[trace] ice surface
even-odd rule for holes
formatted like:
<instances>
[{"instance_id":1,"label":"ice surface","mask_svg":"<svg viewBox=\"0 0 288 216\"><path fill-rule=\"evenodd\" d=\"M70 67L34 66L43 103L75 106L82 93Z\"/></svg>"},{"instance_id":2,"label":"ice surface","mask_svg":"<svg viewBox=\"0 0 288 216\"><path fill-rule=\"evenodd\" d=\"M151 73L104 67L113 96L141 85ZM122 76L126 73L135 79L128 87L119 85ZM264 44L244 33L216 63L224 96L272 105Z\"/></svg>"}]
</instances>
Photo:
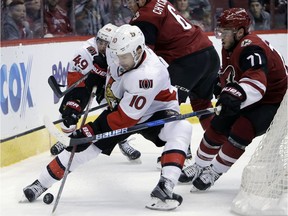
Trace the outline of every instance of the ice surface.
<instances>
[{"instance_id":1,"label":"ice surface","mask_svg":"<svg viewBox=\"0 0 288 216\"><path fill-rule=\"evenodd\" d=\"M133 135L137 138L131 142L134 147L142 152L142 164L134 164L130 162L122 155L117 146L110 157L102 155L79 168L68 176L57 210L55 215L72 216L110 216L114 215L121 216L160 216L164 215L173 216L223 216L236 215L230 211L230 207L232 200L237 194L240 186L242 170L249 160L260 139L259 137L249 146L244 154L230 170L220 178L210 190L205 192L190 193L191 185L176 185L175 192L181 194L184 200L182 204L175 210L166 212L150 210L144 207L149 198L150 193L157 183L159 178L159 170L156 169L156 159L161 153L162 149L156 147L150 142L146 140L140 135ZM1 191L0 216L42 216L51 215L52 210L54 203L47 205L42 201L43 195L33 203L18 203L23 194L22 189L27 185L32 183L39 175L41 171L53 158L48 151L45 153L35 156L13 165L7 167L1 168ZM194 128L192 138L192 154L195 155L196 150L202 137L203 132L199 124L193 124ZM55 184L47 191L53 194L55 199L61 182Z\"/></svg>"}]
</instances>

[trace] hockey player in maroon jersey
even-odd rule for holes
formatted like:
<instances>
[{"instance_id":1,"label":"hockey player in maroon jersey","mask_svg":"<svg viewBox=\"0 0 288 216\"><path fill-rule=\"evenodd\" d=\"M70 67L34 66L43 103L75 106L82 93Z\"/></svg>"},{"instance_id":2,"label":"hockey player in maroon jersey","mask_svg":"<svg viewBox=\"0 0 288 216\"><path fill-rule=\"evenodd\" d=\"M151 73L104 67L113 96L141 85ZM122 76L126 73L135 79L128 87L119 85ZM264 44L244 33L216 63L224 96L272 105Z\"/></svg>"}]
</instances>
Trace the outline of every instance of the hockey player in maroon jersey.
<instances>
[{"instance_id":1,"label":"hockey player in maroon jersey","mask_svg":"<svg viewBox=\"0 0 288 216\"><path fill-rule=\"evenodd\" d=\"M118 103L113 110L108 109L102 112L96 120L85 125L80 129L75 131L71 136L75 138L88 137L92 135L128 127L145 122L165 118L171 116L178 115L180 111L177 95L177 89L171 85L169 74L166 66L150 48L146 47L144 36L139 27L126 24L118 28L109 46L111 61L112 65L108 64L111 71L106 91L109 91L109 101L114 104L114 100L118 99ZM163 147L162 160L161 158L162 167L160 175L160 179L158 183L151 193L151 201L145 207L156 210L170 210L175 208L181 204L182 200L181 196L173 192L174 187L177 183L182 169L192 133L192 125L186 120L178 120L159 126L152 127L138 132L159 147ZM26 198L31 202L36 199L56 182L63 178L65 167L69 159L71 147L68 147L47 165L37 180L23 189ZM132 134L123 134L119 136L97 141L97 142L78 145L72 162L70 171L74 170L80 165L96 157L102 152L110 154L117 143Z\"/></svg>"},{"instance_id":2,"label":"hockey player in maroon jersey","mask_svg":"<svg viewBox=\"0 0 288 216\"><path fill-rule=\"evenodd\" d=\"M80 113L84 110L86 106L93 87L95 84L97 86L96 97L96 101L100 104L104 97L104 90L107 72L106 48L117 28L114 24L108 23L99 30L96 37L93 37L84 42L80 48L75 53L69 64L67 79L67 85L70 86L88 73L90 73L85 81L82 82L68 93L64 97L60 106L59 111L64 121L60 124L62 131L69 135L76 129L76 125L80 117ZM127 157L129 161L135 161L139 162L140 160L141 153L130 145L127 140L119 141L119 148L123 154ZM62 143L58 141L50 149L51 155L58 155L65 147Z\"/></svg>"},{"instance_id":3,"label":"hockey player in maroon jersey","mask_svg":"<svg viewBox=\"0 0 288 216\"><path fill-rule=\"evenodd\" d=\"M168 69L171 79L171 84L178 88L179 103L186 102L187 97L189 97L192 108L195 111L212 107L211 101L213 94L213 86L220 66L219 57L212 43L204 32L198 26L194 25L188 20L183 17L168 0L127 0L127 5L134 15L129 24L138 26L144 34L145 38L145 42L157 55L162 57L169 65ZM209 124L211 119L211 115L199 117L200 123L205 130Z\"/></svg>"},{"instance_id":4,"label":"hockey player in maroon jersey","mask_svg":"<svg viewBox=\"0 0 288 216\"><path fill-rule=\"evenodd\" d=\"M254 138L265 133L273 119L287 90L287 69L280 54L266 41L263 40L256 35L248 31L251 23L249 16L245 10L241 8L231 8L223 12L218 19L215 31L216 37L222 40L222 68L219 74L219 83L215 89L215 93L218 99L217 104L223 106L220 114L215 116L211 122L211 126L206 129L195 158L195 164L187 167L184 171L193 184L191 191L198 190L205 190L211 187L214 183L222 174L227 172L230 168L241 156L244 152L246 147L251 143Z\"/></svg>"}]
</instances>

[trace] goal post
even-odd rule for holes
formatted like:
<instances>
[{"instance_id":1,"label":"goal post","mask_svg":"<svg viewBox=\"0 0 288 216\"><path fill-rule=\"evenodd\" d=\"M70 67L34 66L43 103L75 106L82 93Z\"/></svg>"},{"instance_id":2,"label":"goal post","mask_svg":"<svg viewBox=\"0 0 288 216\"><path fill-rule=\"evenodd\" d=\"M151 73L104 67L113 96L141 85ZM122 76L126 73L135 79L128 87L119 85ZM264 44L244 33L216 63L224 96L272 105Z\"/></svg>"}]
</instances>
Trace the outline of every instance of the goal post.
<instances>
[{"instance_id":1,"label":"goal post","mask_svg":"<svg viewBox=\"0 0 288 216\"><path fill-rule=\"evenodd\" d=\"M248 164L243 171L239 194L233 199L231 209L232 211L241 215L261 216L268 215L288 215L288 147L287 124L288 120L287 115L288 110L287 107L287 91L283 100L269 128L263 137L252 156Z\"/></svg>"}]
</instances>

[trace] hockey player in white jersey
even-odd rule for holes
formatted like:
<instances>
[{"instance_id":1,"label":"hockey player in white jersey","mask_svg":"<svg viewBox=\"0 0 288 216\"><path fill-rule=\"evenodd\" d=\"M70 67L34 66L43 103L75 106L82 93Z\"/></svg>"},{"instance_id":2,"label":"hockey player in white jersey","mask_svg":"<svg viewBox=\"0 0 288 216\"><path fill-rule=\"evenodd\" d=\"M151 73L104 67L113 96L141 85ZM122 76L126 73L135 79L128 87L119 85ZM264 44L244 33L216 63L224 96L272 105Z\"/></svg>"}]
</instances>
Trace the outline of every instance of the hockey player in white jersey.
<instances>
[{"instance_id":1,"label":"hockey player in white jersey","mask_svg":"<svg viewBox=\"0 0 288 216\"><path fill-rule=\"evenodd\" d=\"M166 67L154 53L154 52L145 46L144 37L140 29L136 26L126 25L121 26L117 29L113 38L109 45L112 57L111 74L107 88L110 94L108 98L115 106L110 109L104 110L94 122L90 122L74 132L70 137L77 138L87 137L97 134L126 127L130 127L143 122L147 122L179 114L180 110L177 95L177 89L171 85L169 75ZM161 159L162 167L159 181L155 188L151 191L151 201L145 207L155 210L169 210L174 209L181 204L183 200L181 196L173 192L174 187L177 183L185 160L188 147L191 140L192 130L192 125L186 120L178 120L159 126L152 127L138 132L159 147L163 147L163 151ZM26 198L31 202L36 199L56 182L63 178L64 171L69 158L72 147L68 147L63 151L45 167L37 180L23 189ZM123 134L123 135L96 141L98 142L77 145L76 152L70 170L72 172L80 165L96 157L102 152L109 154L118 142L130 136L132 134ZM133 181L130 186L133 187Z\"/></svg>"},{"instance_id":2,"label":"hockey player in white jersey","mask_svg":"<svg viewBox=\"0 0 288 216\"><path fill-rule=\"evenodd\" d=\"M88 102L93 86L97 85L96 97L96 101L100 104L104 97L106 76L107 72L107 64L105 52L106 52L106 48L117 28L115 25L109 23L99 30L96 37L91 38L84 42L82 46L77 50L69 64L67 79L68 87L88 73L90 73L86 80L81 83L64 97L59 109L61 116L64 120L60 125L63 132L70 134L76 129L76 125L80 117L80 113L84 110ZM118 143L121 151L130 161L139 160L141 153L137 150L130 146L127 140L124 140ZM52 155L58 155L65 147L61 142L57 142L51 147L50 151Z\"/></svg>"}]
</instances>

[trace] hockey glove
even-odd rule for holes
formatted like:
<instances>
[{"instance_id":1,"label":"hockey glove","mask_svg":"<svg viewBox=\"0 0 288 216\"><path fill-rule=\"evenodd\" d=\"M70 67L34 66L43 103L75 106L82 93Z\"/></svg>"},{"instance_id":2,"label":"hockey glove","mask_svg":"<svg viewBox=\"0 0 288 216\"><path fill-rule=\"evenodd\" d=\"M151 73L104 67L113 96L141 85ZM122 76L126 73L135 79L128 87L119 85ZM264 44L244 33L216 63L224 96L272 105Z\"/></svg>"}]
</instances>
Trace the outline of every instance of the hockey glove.
<instances>
[{"instance_id":1,"label":"hockey glove","mask_svg":"<svg viewBox=\"0 0 288 216\"><path fill-rule=\"evenodd\" d=\"M68 100L63 111L62 116L64 120L63 119L63 123L66 127L70 127L71 125L75 125L77 124L80 117L81 110L82 110L78 100L75 101L71 100L69 102Z\"/></svg>"},{"instance_id":2,"label":"hockey glove","mask_svg":"<svg viewBox=\"0 0 288 216\"><path fill-rule=\"evenodd\" d=\"M93 61L94 66L98 69L107 71L107 67L108 67L107 61L105 56L101 54L100 54L96 56L94 56Z\"/></svg>"},{"instance_id":3,"label":"hockey glove","mask_svg":"<svg viewBox=\"0 0 288 216\"><path fill-rule=\"evenodd\" d=\"M73 132L69 137L74 138L79 138L90 137L94 135L95 135L93 127L93 124L90 122L89 122L79 129ZM85 150L89 147L91 143L85 143L87 144L83 144L77 145L75 152L80 152ZM71 152L73 147L72 146L68 146L66 149L66 150Z\"/></svg>"},{"instance_id":4,"label":"hockey glove","mask_svg":"<svg viewBox=\"0 0 288 216\"><path fill-rule=\"evenodd\" d=\"M96 92L96 100L99 105L104 98L105 92L105 85L101 85L103 86L98 86Z\"/></svg>"},{"instance_id":5,"label":"hockey glove","mask_svg":"<svg viewBox=\"0 0 288 216\"><path fill-rule=\"evenodd\" d=\"M99 105L102 100L103 100L105 92L105 83L106 77L107 76L103 77L97 74L93 73L88 76L88 77L85 81L86 88L87 88L89 92L91 92L93 87L94 86L96 85L97 86L96 95L96 100Z\"/></svg>"},{"instance_id":6,"label":"hockey glove","mask_svg":"<svg viewBox=\"0 0 288 216\"><path fill-rule=\"evenodd\" d=\"M239 84L235 83L228 83L222 90L220 94L219 98L216 104L216 106L221 105L222 107L220 114L220 115L225 116L233 116L237 114L240 110L241 103L246 100L246 94L245 92Z\"/></svg>"}]
</instances>

